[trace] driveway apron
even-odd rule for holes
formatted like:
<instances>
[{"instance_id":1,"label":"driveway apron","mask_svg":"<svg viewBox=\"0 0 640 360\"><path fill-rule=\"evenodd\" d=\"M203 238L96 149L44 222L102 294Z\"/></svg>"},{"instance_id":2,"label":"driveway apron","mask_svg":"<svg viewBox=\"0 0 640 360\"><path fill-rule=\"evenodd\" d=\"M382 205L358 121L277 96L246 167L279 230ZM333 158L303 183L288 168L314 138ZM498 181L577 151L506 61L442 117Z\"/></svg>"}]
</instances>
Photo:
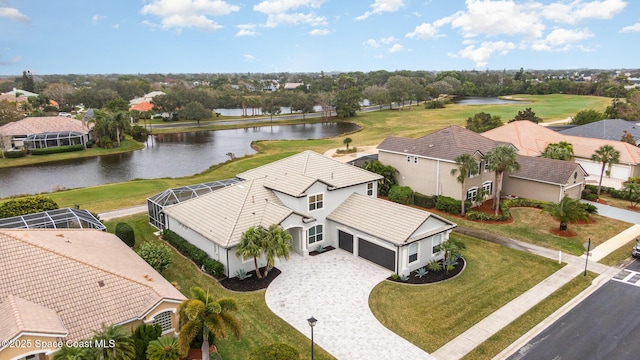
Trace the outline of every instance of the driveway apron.
<instances>
[{"instance_id":1,"label":"driveway apron","mask_svg":"<svg viewBox=\"0 0 640 360\"><path fill-rule=\"evenodd\" d=\"M315 256L304 257L293 253L288 261L279 261L276 265L282 272L268 287L265 297L268 307L276 314L309 338L312 332L306 320L312 316L318 320L314 328L314 342L338 359L435 359L427 353L394 333L379 323L370 310L368 303L369 294L375 286L391 274L388 270L357 257L341 249L337 249Z\"/></svg>"}]
</instances>

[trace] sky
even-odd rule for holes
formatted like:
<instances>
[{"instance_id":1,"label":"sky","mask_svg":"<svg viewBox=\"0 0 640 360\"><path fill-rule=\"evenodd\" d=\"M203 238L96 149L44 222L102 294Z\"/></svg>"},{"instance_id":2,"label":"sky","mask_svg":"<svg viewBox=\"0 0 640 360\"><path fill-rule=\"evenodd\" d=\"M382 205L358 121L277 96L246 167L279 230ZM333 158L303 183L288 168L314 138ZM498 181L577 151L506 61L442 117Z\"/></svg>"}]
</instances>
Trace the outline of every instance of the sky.
<instances>
[{"instance_id":1,"label":"sky","mask_svg":"<svg viewBox=\"0 0 640 360\"><path fill-rule=\"evenodd\" d=\"M214 0L0 0L0 75L19 75L27 69L34 74L241 73L426 70L435 71L451 70L574 69L619 69L640 68L640 1L636 0L275 0L254 1Z\"/></svg>"}]
</instances>

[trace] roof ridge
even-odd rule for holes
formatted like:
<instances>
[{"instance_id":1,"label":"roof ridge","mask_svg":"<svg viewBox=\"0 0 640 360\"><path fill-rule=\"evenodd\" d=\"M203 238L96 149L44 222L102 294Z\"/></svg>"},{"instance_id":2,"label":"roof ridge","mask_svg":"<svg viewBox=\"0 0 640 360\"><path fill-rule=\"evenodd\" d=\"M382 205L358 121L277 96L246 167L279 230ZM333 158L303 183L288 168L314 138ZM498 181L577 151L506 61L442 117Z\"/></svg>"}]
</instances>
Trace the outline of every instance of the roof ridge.
<instances>
[{"instance_id":1,"label":"roof ridge","mask_svg":"<svg viewBox=\"0 0 640 360\"><path fill-rule=\"evenodd\" d=\"M242 202L234 220L233 225L228 235L226 240L227 244L226 245L228 246L233 233L234 233L238 225L238 221L241 216L247 200L249 194L253 188L255 179L251 179L246 191Z\"/></svg>"},{"instance_id":2,"label":"roof ridge","mask_svg":"<svg viewBox=\"0 0 640 360\"><path fill-rule=\"evenodd\" d=\"M6 299L7 302L9 307L10 308L13 315L13 318L16 324L17 327L21 332L24 328L24 324L20 315L19 309L17 307L16 298L13 294L9 294Z\"/></svg>"}]
</instances>

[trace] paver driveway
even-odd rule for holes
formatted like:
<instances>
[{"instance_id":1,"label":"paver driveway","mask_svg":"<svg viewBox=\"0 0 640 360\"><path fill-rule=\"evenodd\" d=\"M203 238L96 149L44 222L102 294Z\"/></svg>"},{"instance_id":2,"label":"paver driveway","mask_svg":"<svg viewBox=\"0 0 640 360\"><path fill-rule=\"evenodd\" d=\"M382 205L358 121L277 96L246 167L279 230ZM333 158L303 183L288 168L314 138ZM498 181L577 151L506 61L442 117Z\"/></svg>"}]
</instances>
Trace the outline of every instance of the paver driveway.
<instances>
[{"instance_id":1,"label":"paver driveway","mask_svg":"<svg viewBox=\"0 0 640 360\"><path fill-rule=\"evenodd\" d=\"M269 286L266 292L266 303L272 311L308 337L310 337L310 328L306 319L314 316L318 321L314 329L314 342L339 359L401 359L405 360L434 359L427 353L389 330L379 323L370 310L368 304L369 295L374 286L389 276L390 271L353 255L341 249L337 249L312 257L304 257L293 253L288 261L279 261L276 265L282 272Z\"/></svg>"}]
</instances>

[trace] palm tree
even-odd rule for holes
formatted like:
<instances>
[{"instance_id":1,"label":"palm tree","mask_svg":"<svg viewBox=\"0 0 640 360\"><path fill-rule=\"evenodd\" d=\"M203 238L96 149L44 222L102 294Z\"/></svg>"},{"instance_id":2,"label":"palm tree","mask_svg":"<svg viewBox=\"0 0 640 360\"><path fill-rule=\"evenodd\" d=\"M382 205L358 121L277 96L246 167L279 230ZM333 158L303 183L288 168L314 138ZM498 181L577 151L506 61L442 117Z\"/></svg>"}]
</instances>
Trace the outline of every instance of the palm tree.
<instances>
[{"instance_id":1,"label":"palm tree","mask_svg":"<svg viewBox=\"0 0 640 360\"><path fill-rule=\"evenodd\" d=\"M65 345L54 353L53 360L86 360L91 358L90 350L87 348L74 347Z\"/></svg>"},{"instance_id":2,"label":"palm tree","mask_svg":"<svg viewBox=\"0 0 640 360\"><path fill-rule=\"evenodd\" d=\"M178 309L180 317L182 323L178 339L178 345L183 355L188 352L190 344L201 331L202 333L202 360L209 360L209 333L211 333L216 337L223 339L227 337L227 328L235 334L235 337L239 339L241 335L241 326L237 317L232 312L238 311L238 306L236 300L231 298L221 298L216 300L202 289L198 287L191 288L192 298L184 301L180 304Z\"/></svg>"},{"instance_id":3,"label":"palm tree","mask_svg":"<svg viewBox=\"0 0 640 360\"><path fill-rule=\"evenodd\" d=\"M346 145L346 149L348 150L349 149L349 145L352 141L353 140L349 137L348 137L343 140L343 144Z\"/></svg>"},{"instance_id":4,"label":"palm tree","mask_svg":"<svg viewBox=\"0 0 640 360\"><path fill-rule=\"evenodd\" d=\"M560 230L566 230L568 221L584 220L588 218L589 214L578 200L573 199L565 195L559 203L555 203L550 205L546 205L543 207L543 211L549 213L554 218L560 221Z\"/></svg>"},{"instance_id":5,"label":"palm tree","mask_svg":"<svg viewBox=\"0 0 640 360\"><path fill-rule=\"evenodd\" d=\"M245 260L253 258L257 277L262 278L258 265L257 258L261 256L263 252L262 244L264 235L263 236L264 229L259 226L252 226L243 233L239 244L236 249L236 255Z\"/></svg>"},{"instance_id":6,"label":"palm tree","mask_svg":"<svg viewBox=\"0 0 640 360\"><path fill-rule=\"evenodd\" d=\"M266 235L263 241L262 247L267 259L267 264L264 273L264 277L267 277L269 270L274 266L276 258L283 258L288 260L292 249L292 236L280 226L276 224L272 224L265 233Z\"/></svg>"},{"instance_id":7,"label":"palm tree","mask_svg":"<svg viewBox=\"0 0 640 360\"><path fill-rule=\"evenodd\" d=\"M603 145L595 151L591 158L594 162L602 162L601 172L598 187L597 195L600 196L601 192L601 186L604 172L607 164L610 166L619 162L620 158L620 152L614 148L610 145Z\"/></svg>"},{"instance_id":8,"label":"palm tree","mask_svg":"<svg viewBox=\"0 0 640 360\"><path fill-rule=\"evenodd\" d=\"M518 155L514 147L509 145L498 145L485 156L488 161L490 170L495 171L496 186L496 190L494 197L495 214L497 215L499 211L500 193L501 195L503 175L505 171L516 171L520 169L520 165L518 162Z\"/></svg>"},{"instance_id":9,"label":"palm tree","mask_svg":"<svg viewBox=\"0 0 640 360\"><path fill-rule=\"evenodd\" d=\"M180 360L182 355L178 346L178 339L173 336L163 336L159 338L150 342L147 348L146 353L148 360Z\"/></svg>"},{"instance_id":10,"label":"palm tree","mask_svg":"<svg viewBox=\"0 0 640 360\"><path fill-rule=\"evenodd\" d=\"M470 154L464 153L454 159L456 163L457 167L451 170L451 175L454 176L458 174L456 180L462 184L461 209L461 214L464 218L465 214L466 186L466 178L470 176L478 174L478 163L474 157Z\"/></svg>"},{"instance_id":11,"label":"palm tree","mask_svg":"<svg viewBox=\"0 0 640 360\"><path fill-rule=\"evenodd\" d=\"M135 349L133 344L133 340L127 330L121 326L113 325L107 326L103 323L99 331L94 331L94 336L91 343L100 343L102 346L94 346L93 350L96 359L101 360L132 360L136 358L135 353Z\"/></svg>"}]
</instances>

